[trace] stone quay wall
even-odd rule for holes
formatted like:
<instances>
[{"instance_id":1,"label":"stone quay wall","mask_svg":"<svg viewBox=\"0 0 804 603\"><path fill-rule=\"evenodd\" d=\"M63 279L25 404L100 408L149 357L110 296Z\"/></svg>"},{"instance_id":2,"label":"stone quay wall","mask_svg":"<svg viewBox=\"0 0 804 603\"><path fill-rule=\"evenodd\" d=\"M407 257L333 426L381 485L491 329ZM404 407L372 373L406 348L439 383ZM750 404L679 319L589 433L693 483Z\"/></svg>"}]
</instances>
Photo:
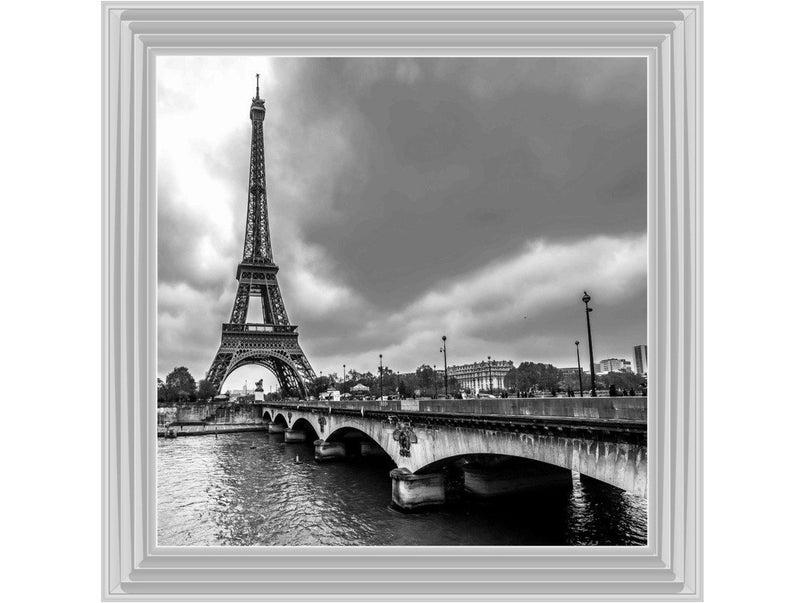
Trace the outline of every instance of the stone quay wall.
<instances>
[{"instance_id":1,"label":"stone quay wall","mask_svg":"<svg viewBox=\"0 0 804 603\"><path fill-rule=\"evenodd\" d=\"M176 408L175 424L199 424L203 423L230 424L262 424L261 407L252 405L202 403L198 404L183 405Z\"/></svg>"}]
</instances>

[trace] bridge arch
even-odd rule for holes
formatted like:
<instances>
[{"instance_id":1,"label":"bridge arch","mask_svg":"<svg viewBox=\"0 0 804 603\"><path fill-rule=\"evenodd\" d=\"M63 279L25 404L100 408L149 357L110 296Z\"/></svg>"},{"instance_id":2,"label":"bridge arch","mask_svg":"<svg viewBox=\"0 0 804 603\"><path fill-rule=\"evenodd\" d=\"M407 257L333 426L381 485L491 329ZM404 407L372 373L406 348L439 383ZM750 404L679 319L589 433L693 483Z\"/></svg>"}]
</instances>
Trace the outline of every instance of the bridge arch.
<instances>
[{"instance_id":1,"label":"bridge arch","mask_svg":"<svg viewBox=\"0 0 804 603\"><path fill-rule=\"evenodd\" d=\"M284 426L284 427L288 427L288 422L286 416L281 412L275 412L273 419L273 423Z\"/></svg>"},{"instance_id":2,"label":"bridge arch","mask_svg":"<svg viewBox=\"0 0 804 603\"><path fill-rule=\"evenodd\" d=\"M291 430L302 431L308 434L308 438L313 440L320 439L320 435L318 430L308 418L304 417L299 417L293 419Z\"/></svg>"},{"instance_id":3,"label":"bridge arch","mask_svg":"<svg viewBox=\"0 0 804 603\"><path fill-rule=\"evenodd\" d=\"M359 427L352 425L341 425L332 431L326 438L325 442L343 442L345 449L346 455L375 456L380 457L387 460L395 466L397 464L392 456L372 434L368 433Z\"/></svg>"},{"instance_id":4,"label":"bridge arch","mask_svg":"<svg viewBox=\"0 0 804 603\"><path fill-rule=\"evenodd\" d=\"M551 434L540 435L473 429L450 434L444 430L428 432L417 428L418 441L410 446L411 457L402 464L414 474L424 474L441 462L460 457L484 458L479 455L489 454L531 460L565 470L571 470L644 497L647 484L647 457L644 445L634 443L597 440Z\"/></svg>"}]
</instances>

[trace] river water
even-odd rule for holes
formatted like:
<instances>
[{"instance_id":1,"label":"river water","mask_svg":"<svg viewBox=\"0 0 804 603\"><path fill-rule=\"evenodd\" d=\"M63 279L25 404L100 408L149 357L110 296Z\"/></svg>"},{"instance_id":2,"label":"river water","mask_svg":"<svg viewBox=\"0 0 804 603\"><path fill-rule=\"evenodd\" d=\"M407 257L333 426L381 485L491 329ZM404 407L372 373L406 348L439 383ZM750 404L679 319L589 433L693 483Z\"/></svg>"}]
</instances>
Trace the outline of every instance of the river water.
<instances>
[{"instance_id":1,"label":"river water","mask_svg":"<svg viewBox=\"0 0 804 603\"><path fill-rule=\"evenodd\" d=\"M388 459L358 458L350 461L321 464L315 462L312 444L284 444L282 434L270 435L263 432L158 439L158 545L643 545L647 544L647 501L597 481L573 475L572 487L540 494L490 502L465 501L408 515L390 508L391 482L388 474L393 465Z\"/></svg>"}]
</instances>

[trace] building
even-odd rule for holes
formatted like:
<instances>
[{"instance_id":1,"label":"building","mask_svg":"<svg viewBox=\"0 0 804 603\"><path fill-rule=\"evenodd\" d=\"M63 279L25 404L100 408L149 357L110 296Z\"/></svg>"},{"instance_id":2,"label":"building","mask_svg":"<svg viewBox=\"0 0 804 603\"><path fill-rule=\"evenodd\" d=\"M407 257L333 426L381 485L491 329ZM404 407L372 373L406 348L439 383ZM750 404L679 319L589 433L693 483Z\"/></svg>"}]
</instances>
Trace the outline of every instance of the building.
<instances>
[{"instance_id":1,"label":"building","mask_svg":"<svg viewBox=\"0 0 804 603\"><path fill-rule=\"evenodd\" d=\"M340 401L341 399L341 393L337 388L330 387L324 392L319 393L319 400Z\"/></svg>"},{"instance_id":2,"label":"building","mask_svg":"<svg viewBox=\"0 0 804 603\"><path fill-rule=\"evenodd\" d=\"M631 371L631 362L624 359L609 358L611 359L600 360L600 372L603 373L625 371Z\"/></svg>"},{"instance_id":3,"label":"building","mask_svg":"<svg viewBox=\"0 0 804 603\"><path fill-rule=\"evenodd\" d=\"M634 346L634 365L637 374L646 376L648 372L648 367L647 346L644 344L640 345Z\"/></svg>"},{"instance_id":4,"label":"building","mask_svg":"<svg viewBox=\"0 0 804 603\"><path fill-rule=\"evenodd\" d=\"M513 361L508 360L502 361L490 360L468 364L449 366L448 371L449 377L457 380L460 388L477 392L481 390L496 390L505 389L504 378L514 367Z\"/></svg>"}]
</instances>

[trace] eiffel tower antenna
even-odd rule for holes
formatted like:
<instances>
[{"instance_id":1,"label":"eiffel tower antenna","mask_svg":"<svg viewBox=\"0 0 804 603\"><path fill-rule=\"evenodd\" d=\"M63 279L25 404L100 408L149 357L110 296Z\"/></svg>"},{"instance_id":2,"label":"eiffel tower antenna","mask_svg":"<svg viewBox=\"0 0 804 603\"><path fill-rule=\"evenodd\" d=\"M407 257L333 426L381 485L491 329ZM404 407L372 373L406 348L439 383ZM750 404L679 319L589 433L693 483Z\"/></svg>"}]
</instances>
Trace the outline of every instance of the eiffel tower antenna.
<instances>
[{"instance_id":1,"label":"eiffel tower antenna","mask_svg":"<svg viewBox=\"0 0 804 603\"><path fill-rule=\"evenodd\" d=\"M250 114L252 129L248 192L243 257L237 268L236 276L238 286L229 323L222 324L221 343L205 378L219 391L228 376L236 369L248 365L258 365L269 369L276 377L284 397L306 398L310 386L315 378L315 374L298 341L297 325L290 324L277 280L278 267L274 262L268 221L263 126L266 112L264 99L259 98L259 74L257 74L257 96L252 99ZM250 297L260 297L262 309L261 321L246 321Z\"/></svg>"}]
</instances>

